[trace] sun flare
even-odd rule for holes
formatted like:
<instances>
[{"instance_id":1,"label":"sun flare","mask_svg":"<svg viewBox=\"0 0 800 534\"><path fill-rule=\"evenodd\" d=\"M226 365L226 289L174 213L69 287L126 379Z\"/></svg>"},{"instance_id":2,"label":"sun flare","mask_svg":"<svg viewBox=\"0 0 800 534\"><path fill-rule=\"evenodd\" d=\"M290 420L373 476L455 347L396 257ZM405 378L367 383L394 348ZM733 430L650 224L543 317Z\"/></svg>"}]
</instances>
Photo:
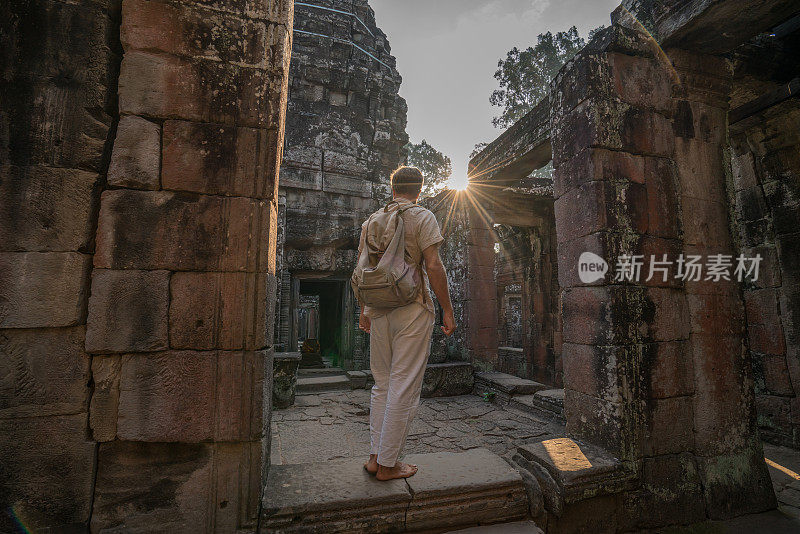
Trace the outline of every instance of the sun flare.
<instances>
[{"instance_id":1,"label":"sun flare","mask_svg":"<svg viewBox=\"0 0 800 534\"><path fill-rule=\"evenodd\" d=\"M447 186L452 189L459 191L467 190L468 184L468 178L465 176L451 176L447 182Z\"/></svg>"}]
</instances>

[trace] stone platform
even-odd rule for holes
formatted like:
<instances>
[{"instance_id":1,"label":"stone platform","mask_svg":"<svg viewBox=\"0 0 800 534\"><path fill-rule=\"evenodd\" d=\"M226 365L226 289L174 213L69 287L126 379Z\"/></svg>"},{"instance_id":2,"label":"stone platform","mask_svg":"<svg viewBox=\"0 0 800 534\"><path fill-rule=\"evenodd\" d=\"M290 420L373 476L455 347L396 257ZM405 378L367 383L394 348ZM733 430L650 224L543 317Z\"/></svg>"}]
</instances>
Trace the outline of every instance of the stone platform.
<instances>
[{"instance_id":1,"label":"stone platform","mask_svg":"<svg viewBox=\"0 0 800 534\"><path fill-rule=\"evenodd\" d=\"M433 532L493 523L511 522L525 517L529 508L521 475L492 451L479 448L464 452L445 452L409 455L406 460L420 466L419 472L409 479L380 482L363 470L363 457L311 464L272 466L265 487L261 525L263 532L298 533L332 533Z\"/></svg>"}]
</instances>

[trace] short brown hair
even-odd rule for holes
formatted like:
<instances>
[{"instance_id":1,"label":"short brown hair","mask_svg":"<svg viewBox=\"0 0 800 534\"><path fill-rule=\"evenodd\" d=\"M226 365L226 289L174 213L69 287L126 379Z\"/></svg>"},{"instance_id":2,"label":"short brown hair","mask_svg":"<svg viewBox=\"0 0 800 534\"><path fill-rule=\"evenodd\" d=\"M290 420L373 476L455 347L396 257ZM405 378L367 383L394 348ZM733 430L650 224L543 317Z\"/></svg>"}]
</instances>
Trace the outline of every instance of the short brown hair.
<instances>
[{"instance_id":1,"label":"short brown hair","mask_svg":"<svg viewBox=\"0 0 800 534\"><path fill-rule=\"evenodd\" d=\"M418 168L410 166L401 166L392 173L391 178L391 184L392 190L396 193L406 195L419 195L424 183L424 179L422 173Z\"/></svg>"}]
</instances>

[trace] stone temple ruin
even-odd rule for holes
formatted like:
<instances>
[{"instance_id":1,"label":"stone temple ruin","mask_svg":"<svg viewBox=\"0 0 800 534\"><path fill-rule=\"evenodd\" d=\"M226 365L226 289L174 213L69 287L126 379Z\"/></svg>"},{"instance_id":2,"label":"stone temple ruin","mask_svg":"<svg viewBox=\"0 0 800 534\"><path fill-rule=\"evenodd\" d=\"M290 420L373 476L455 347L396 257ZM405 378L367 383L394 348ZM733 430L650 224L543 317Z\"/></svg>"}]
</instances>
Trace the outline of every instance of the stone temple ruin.
<instances>
[{"instance_id":1,"label":"stone temple ruin","mask_svg":"<svg viewBox=\"0 0 800 534\"><path fill-rule=\"evenodd\" d=\"M387 187L387 177L406 158L402 147L409 141L406 132L406 103L398 94L401 80L385 34L375 25L374 14L365 0L322 4L296 3L283 162L281 169L279 220L282 230L278 245L279 299L275 344L286 351L297 351L302 329L298 312L301 295L319 296L317 329L322 353L336 358L344 369L363 369L369 366L364 339L357 327L357 308L348 282L355 264L361 222L392 196Z\"/></svg>"},{"instance_id":2,"label":"stone temple ruin","mask_svg":"<svg viewBox=\"0 0 800 534\"><path fill-rule=\"evenodd\" d=\"M356 308L346 286L361 218L385 200L388 172L404 158L405 106L388 44L365 0L82 0L0 4L3 72L0 95L0 443L0 532L338 532L440 531L527 518L546 532L625 532L761 513L777 507L761 440L800 449L800 334L794 318L799 312L800 122L800 6L793 0L624 0L605 29L559 71L547 98L472 159L469 190L445 193L430 201L446 235L445 256L460 329L452 340L434 339L429 393L448 394L444 368L468 369L467 385L497 405L527 408L563 429L556 439L528 436L503 458L484 449L414 456L425 468L407 483L378 484L356 468L340 485L329 483L345 464L275 465L270 436L274 386L290 404L296 357L299 339L315 331L322 354L343 368L347 388L368 386L366 345L355 329ZM728 255L762 258L758 280L652 279L581 281L577 260L592 251L613 266L624 256ZM555 168L551 183L531 173L550 164Z\"/></svg>"}]
</instances>

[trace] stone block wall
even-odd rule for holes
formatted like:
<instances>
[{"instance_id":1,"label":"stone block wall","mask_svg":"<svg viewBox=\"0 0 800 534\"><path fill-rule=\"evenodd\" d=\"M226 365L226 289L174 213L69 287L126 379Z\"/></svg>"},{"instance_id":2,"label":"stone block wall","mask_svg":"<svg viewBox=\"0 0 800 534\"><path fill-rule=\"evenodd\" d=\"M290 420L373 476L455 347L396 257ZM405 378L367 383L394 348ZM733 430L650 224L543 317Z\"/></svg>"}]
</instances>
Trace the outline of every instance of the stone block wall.
<instances>
[{"instance_id":1,"label":"stone block wall","mask_svg":"<svg viewBox=\"0 0 800 534\"><path fill-rule=\"evenodd\" d=\"M800 312L800 239L800 189L800 137L796 127L800 118L800 106L792 98L734 124L731 129L731 180L734 204L733 219L737 229L739 251L748 256L760 255L762 259L758 280L744 287L745 308L749 349L754 370L759 425L763 438L785 446L800 447L800 324L794 319Z\"/></svg>"},{"instance_id":2,"label":"stone block wall","mask_svg":"<svg viewBox=\"0 0 800 534\"><path fill-rule=\"evenodd\" d=\"M109 168L109 188L101 196L88 315L86 345L97 380L90 407L90 433L100 443L92 528L127 528L164 523L200 531L222 531L254 525L261 488L265 413L269 413L272 338L278 198L277 187L291 40L291 2L277 2L246 7L235 1L205 4L128 0L123 4L121 38L124 51L119 82L120 121ZM164 489L154 501L147 480L163 469ZM132 512L129 503L153 502Z\"/></svg>"},{"instance_id":3,"label":"stone block wall","mask_svg":"<svg viewBox=\"0 0 800 534\"><path fill-rule=\"evenodd\" d=\"M2 462L2 500L16 518L3 516L2 531L14 520L33 530L118 529L129 531L227 532L255 526L267 451L271 364L277 218L277 184L283 137L291 38L292 2L129 0L120 2L46 2L3 5L1 23L5 42L0 113L0 189L2 197L0 250L0 309Z\"/></svg>"},{"instance_id":4,"label":"stone block wall","mask_svg":"<svg viewBox=\"0 0 800 534\"><path fill-rule=\"evenodd\" d=\"M569 435L601 445L619 457L640 475L641 489L624 496L624 509L633 523L623 528L644 528L661 524L727 517L768 509L775 504L756 428L752 374L744 342L744 304L736 282L659 278L617 281L610 276L588 285L578 279L578 257L586 250L600 255L614 268L623 254L676 258L681 254L733 254L734 247L729 226L724 158L730 73L724 59L673 49L661 52L648 36L623 20L600 34L563 69L553 84L551 122L556 201L555 205L560 284L563 290L565 413Z\"/></svg>"},{"instance_id":5,"label":"stone block wall","mask_svg":"<svg viewBox=\"0 0 800 534\"><path fill-rule=\"evenodd\" d=\"M119 1L74 2L42 1L38 2L4 2L0 8L0 72L0 272L0 522L0 532L16 531L21 526L32 531L81 529L90 518L97 448L87 431L92 378L91 359L84 346L97 212L115 128L117 75L119 63Z\"/></svg>"}]
</instances>

